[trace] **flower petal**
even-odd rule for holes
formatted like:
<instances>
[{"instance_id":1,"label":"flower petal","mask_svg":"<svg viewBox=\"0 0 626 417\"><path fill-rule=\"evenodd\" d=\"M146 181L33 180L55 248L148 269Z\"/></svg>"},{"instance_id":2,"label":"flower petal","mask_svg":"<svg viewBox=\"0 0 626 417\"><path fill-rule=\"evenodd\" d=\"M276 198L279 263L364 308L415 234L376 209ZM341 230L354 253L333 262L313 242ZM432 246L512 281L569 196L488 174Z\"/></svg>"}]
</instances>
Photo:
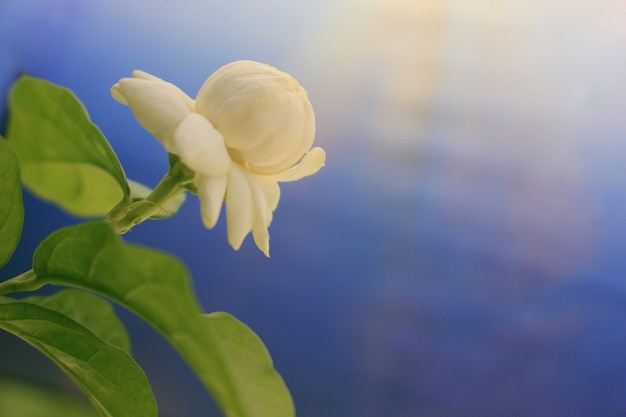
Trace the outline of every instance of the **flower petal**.
<instances>
[{"instance_id":1,"label":"flower petal","mask_svg":"<svg viewBox=\"0 0 626 417\"><path fill-rule=\"evenodd\" d=\"M183 119L195 109L194 101L174 85L142 72L134 71L133 76L137 75L141 78L124 78L111 88L111 93L116 100L123 104L128 104L139 122L144 128L152 133L157 139L161 141L172 136L174 131Z\"/></svg>"},{"instance_id":2,"label":"flower petal","mask_svg":"<svg viewBox=\"0 0 626 417\"><path fill-rule=\"evenodd\" d=\"M119 83L116 83L111 87L110 92L113 98L117 101L122 104L126 105L130 104L128 102L122 93Z\"/></svg>"},{"instance_id":3,"label":"flower petal","mask_svg":"<svg viewBox=\"0 0 626 417\"><path fill-rule=\"evenodd\" d=\"M184 118L175 131L173 137L166 137L163 142L166 149L170 152L179 156L183 163L196 172L210 176L225 176L231 164L231 159L225 146L223 137L213 126L211 123L202 116L196 113L190 113Z\"/></svg>"},{"instance_id":4,"label":"flower petal","mask_svg":"<svg viewBox=\"0 0 626 417\"><path fill-rule=\"evenodd\" d=\"M139 79L158 81L165 83L167 83L167 82L158 77L155 76L146 72L139 70L134 70L132 73L132 78Z\"/></svg>"},{"instance_id":5,"label":"flower petal","mask_svg":"<svg viewBox=\"0 0 626 417\"><path fill-rule=\"evenodd\" d=\"M265 182L257 182L258 185L263 194L264 199L270 212L273 212L276 208L278 204L280 197L280 188L277 183Z\"/></svg>"},{"instance_id":6,"label":"flower petal","mask_svg":"<svg viewBox=\"0 0 626 417\"><path fill-rule=\"evenodd\" d=\"M267 227L261 219L257 219L253 226L252 231L253 236L256 246L263 252L266 257L270 258L269 247L269 233Z\"/></svg>"},{"instance_id":7,"label":"flower petal","mask_svg":"<svg viewBox=\"0 0 626 417\"><path fill-rule=\"evenodd\" d=\"M269 250L269 235L268 228L272 220L273 212L276 208L280 197L280 189L277 183L262 183L254 181L256 187L252 186L253 195L255 206L257 210L257 216L252 228L252 232L255 243L260 250L268 257L270 257Z\"/></svg>"},{"instance_id":8,"label":"flower petal","mask_svg":"<svg viewBox=\"0 0 626 417\"><path fill-rule=\"evenodd\" d=\"M325 164L326 155L323 149L318 147L312 149L306 154L303 157L299 163L287 170L277 174L267 175L256 174L255 176L261 181L266 182L289 182L298 180L304 177L312 175L319 171Z\"/></svg>"},{"instance_id":9,"label":"flower petal","mask_svg":"<svg viewBox=\"0 0 626 417\"><path fill-rule=\"evenodd\" d=\"M233 164L228 173L228 180L226 196L227 227L228 237L228 241L235 250L239 249L245 237L251 230L256 218L256 212L251 188L245 173L237 164Z\"/></svg>"},{"instance_id":10,"label":"flower petal","mask_svg":"<svg viewBox=\"0 0 626 417\"><path fill-rule=\"evenodd\" d=\"M228 181L226 199L227 221L229 242L237 250L241 245L247 234L252 231L255 243L264 254L269 257L269 234L267 229L272 220L272 213L278 202L280 191L277 183L259 183L253 175L237 164L233 164L228 176Z\"/></svg>"},{"instance_id":11,"label":"flower petal","mask_svg":"<svg viewBox=\"0 0 626 417\"><path fill-rule=\"evenodd\" d=\"M200 174L197 174L194 180L194 184L196 185L201 206L201 214L204 225L210 229L214 227L218 219L224 199L227 183L227 176L208 176Z\"/></svg>"}]
</instances>

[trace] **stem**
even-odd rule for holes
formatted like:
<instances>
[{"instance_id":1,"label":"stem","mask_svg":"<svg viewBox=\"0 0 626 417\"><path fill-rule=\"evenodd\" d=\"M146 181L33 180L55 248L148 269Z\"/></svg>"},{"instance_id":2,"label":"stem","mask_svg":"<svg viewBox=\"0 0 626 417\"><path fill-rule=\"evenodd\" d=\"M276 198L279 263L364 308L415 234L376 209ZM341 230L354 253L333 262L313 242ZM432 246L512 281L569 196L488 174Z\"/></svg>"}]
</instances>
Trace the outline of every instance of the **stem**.
<instances>
[{"instance_id":1,"label":"stem","mask_svg":"<svg viewBox=\"0 0 626 417\"><path fill-rule=\"evenodd\" d=\"M3 294L26 291L32 291L36 290L40 288L47 283L44 281L37 280L37 277L34 271L31 269L23 273L5 281L0 284L0 295Z\"/></svg>"},{"instance_id":2,"label":"stem","mask_svg":"<svg viewBox=\"0 0 626 417\"><path fill-rule=\"evenodd\" d=\"M138 224L146 220L159 211L163 210L163 206L185 190L185 182L181 182L180 178L173 176L169 171L150 194L146 198L136 202L132 202L124 200L114 207L106 217L112 224L117 234L121 234L125 233Z\"/></svg>"}]
</instances>

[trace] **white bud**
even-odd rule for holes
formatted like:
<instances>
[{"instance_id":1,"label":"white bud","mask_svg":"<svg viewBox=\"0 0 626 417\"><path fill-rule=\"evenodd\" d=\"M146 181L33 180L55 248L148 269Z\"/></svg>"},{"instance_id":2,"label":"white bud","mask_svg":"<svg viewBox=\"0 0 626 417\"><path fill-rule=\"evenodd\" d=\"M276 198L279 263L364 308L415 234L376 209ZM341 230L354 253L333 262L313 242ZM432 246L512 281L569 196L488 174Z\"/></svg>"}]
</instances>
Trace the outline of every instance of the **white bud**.
<instances>
[{"instance_id":1,"label":"white bud","mask_svg":"<svg viewBox=\"0 0 626 417\"><path fill-rule=\"evenodd\" d=\"M315 134L315 123L313 110L305 91L295 79L288 74L268 65L250 61L238 61L226 65L215 72L205 81L196 98L196 111L206 117L224 136L226 145L233 160L248 166L250 171L259 174L276 174L292 167L311 147Z\"/></svg>"}]
</instances>

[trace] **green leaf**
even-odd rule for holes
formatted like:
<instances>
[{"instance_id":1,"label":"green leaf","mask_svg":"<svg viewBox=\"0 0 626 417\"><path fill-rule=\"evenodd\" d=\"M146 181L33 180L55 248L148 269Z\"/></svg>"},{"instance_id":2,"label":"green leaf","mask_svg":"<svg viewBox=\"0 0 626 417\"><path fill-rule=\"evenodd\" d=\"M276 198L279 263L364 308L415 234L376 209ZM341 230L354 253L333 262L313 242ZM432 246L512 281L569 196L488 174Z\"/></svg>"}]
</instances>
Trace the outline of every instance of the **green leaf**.
<instances>
[{"instance_id":1,"label":"green leaf","mask_svg":"<svg viewBox=\"0 0 626 417\"><path fill-rule=\"evenodd\" d=\"M23 301L56 311L67 316L88 329L101 339L106 342L124 350L130 353L130 340L127 332L124 326L117 316L110 303L100 297L84 291L72 289L67 289L50 296L34 296L21 300Z\"/></svg>"},{"instance_id":2,"label":"green leaf","mask_svg":"<svg viewBox=\"0 0 626 417\"><path fill-rule=\"evenodd\" d=\"M16 335L42 352L52 360L81 387L93 404L103 416L122 417L157 416L157 408L152 392L145 375L128 353L103 341L80 324L65 315L53 310L26 302L7 302L5 297L0 305L0 328Z\"/></svg>"},{"instance_id":3,"label":"green leaf","mask_svg":"<svg viewBox=\"0 0 626 417\"><path fill-rule=\"evenodd\" d=\"M20 179L20 172L17 158L12 148L8 142L0 136L0 244L0 268L6 264L12 255L20 239L24 217L24 210L22 200L22 193Z\"/></svg>"},{"instance_id":4,"label":"green leaf","mask_svg":"<svg viewBox=\"0 0 626 417\"><path fill-rule=\"evenodd\" d=\"M152 219L165 219L170 217L177 213L180 208L185 201L186 198L185 193L181 193L161 207L158 212L150 217ZM131 192L131 200L136 201L140 201L146 198L152 191L152 189L142 184L132 180L128 180Z\"/></svg>"},{"instance_id":5,"label":"green leaf","mask_svg":"<svg viewBox=\"0 0 626 417\"><path fill-rule=\"evenodd\" d=\"M96 216L105 214L124 197L130 194L124 173L114 152L100 131L91 121L81 102L69 90L46 81L28 76L22 76L11 89L8 132L7 136L15 148L20 163L24 185L41 198L51 201L72 214L82 216Z\"/></svg>"},{"instance_id":6,"label":"green leaf","mask_svg":"<svg viewBox=\"0 0 626 417\"><path fill-rule=\"evenodd\" d=\"M270 356L261 341L247 326L226 313L203 314L193 292L187 271L179 261L166 254L122 242L107 222L91 222L59 230L48 237L35 252L34 269L38 279L47 283L84 288L101 294L121 304L145 319L163 334L181 354L204 383L228 417L292 417L294 413L293 403L284 382L273 366Z\"/></svg>"}]
</instances>

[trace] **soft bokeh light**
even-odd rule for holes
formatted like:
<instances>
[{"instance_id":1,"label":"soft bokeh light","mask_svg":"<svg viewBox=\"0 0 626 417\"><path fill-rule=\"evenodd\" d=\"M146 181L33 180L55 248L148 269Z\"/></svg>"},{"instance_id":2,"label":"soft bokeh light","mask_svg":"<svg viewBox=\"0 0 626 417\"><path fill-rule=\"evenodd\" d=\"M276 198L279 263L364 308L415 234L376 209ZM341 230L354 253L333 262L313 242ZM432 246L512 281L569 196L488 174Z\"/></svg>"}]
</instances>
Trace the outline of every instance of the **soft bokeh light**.
<instances>
[{"instance_id":1,"label":"soft bokeh light","mask_svg":"<svg viewBox=\"0 0 626 417\"><path fill-rule=\"evenodd\" d=\"M327 166L316 176L284 187L272 228L272 258L266 261L249 239L238 253L228 247L223 219L213 232L203 229L194 197L173 220L142 225L124 238L174 252L188 264L205 309L230 311L260 333L292 391L300 417L368 416L622 416L626 411L626 256L626 191L623 180L626 154L626 7L622 1L562 0L451 0L179 1L0 0L0 94L6 99L9 86L22 71L67 86L75 92L116 149L130 177L153 186L168 165L162 147L137 124L129 110L109 97L110 85L139 68L173 82L193 96L210 72L235 59L261 60L291 73L308 91L317 115L317 144L327 149ZM134 350L151 379L163 416L207 416L208 396L167 345L135 319L122 312L132 331ZM24 236L15 259L0 274L4 279L27 268L35 244L56 227L76 221L29 196ZM70 384L42 358L2 334L0 372ZM26 357L30 368L16 365Z\"/></svg>"}]
</instances>

